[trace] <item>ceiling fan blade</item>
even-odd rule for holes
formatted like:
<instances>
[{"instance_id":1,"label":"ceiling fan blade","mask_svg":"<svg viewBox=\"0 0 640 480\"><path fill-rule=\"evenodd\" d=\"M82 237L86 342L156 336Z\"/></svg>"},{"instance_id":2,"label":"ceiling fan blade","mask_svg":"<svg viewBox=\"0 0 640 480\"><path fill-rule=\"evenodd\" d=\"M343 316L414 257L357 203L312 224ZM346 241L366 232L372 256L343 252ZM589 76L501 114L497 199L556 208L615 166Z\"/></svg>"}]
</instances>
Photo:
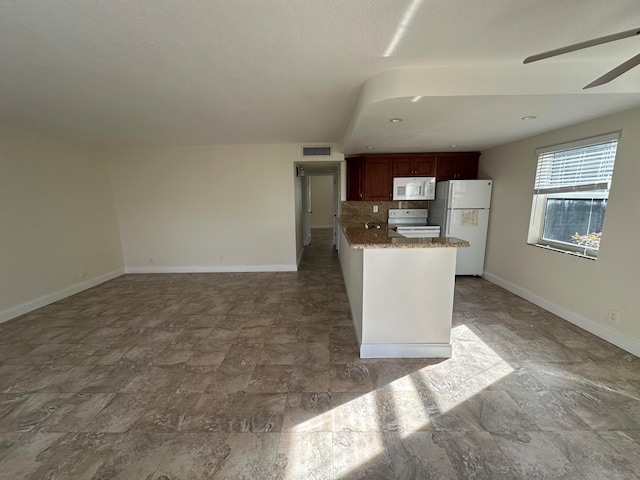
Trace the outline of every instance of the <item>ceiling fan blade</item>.
<instances>
[{"instance_id":1,"label":"ceiling fan blade","mask_svg":"<svg viewBox=\"0 0 640 480\"><path fill-rule=\"evenodd\" d=\"M582 42L530 56L524 59L523 63L525 64L578 50L630 37L640 35L640 28L633 29L605 36Z\"/></svg>"},{"instance_id":2,"label":"ceiling fan blade","mask_svg":"<svg viewBox=\"0 0 640 480\"><path fill-rule=\"evenodd\" d=\"M640 53L595 80L582 88L587 89L602 85L607 83L640 64Z\"/></svg>"}]
</instances>

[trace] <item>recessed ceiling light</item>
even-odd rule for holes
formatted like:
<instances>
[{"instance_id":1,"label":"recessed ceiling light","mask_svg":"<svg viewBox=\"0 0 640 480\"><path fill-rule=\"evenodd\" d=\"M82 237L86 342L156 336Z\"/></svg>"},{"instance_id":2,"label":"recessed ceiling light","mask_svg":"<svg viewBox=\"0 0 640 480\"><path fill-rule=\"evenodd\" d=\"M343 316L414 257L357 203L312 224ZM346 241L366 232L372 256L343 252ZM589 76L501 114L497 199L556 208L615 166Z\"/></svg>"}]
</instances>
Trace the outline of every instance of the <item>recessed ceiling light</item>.
<instances>
[{"instance_id":1,"label":"recessed ceiling light","mask_svg":"<svg viewBox=\"0 0 640 480\"><path fill-rule=\"evenodd\" d=\"M376 147L369 145L371 146L366 146L366 149L373 149Z\"/></svg>"},{"instance_id":2,"label":"recessed ceiling light","mask_svg":"<svg viewBox=\"0 0 640 480\"><path fill-rule=\"evenodd\" d=\"M390 122L395 123L399 123L403 121L403 119L401 118L392 118L391 117Z\"/></svg>"},{"instance_id":3,"label":"recessed ceiling light","mask_svg":"<svg viewBox=\"0 0 640 480\"><path fill-rule=\"evenodd\" d=\"M538 118L535 116L525 116L520 119L527 121L525 120L532 120Z\"/></svg>"},{"instance_id":4,"label":"recessed ceiling light","mask_svg":"<svg viewBox=\"0 0 640 480\"><path fill-rule=\"evenodd\" d=\"M454 148L459 146L456 144L450 144L449 147Z\"/></svg>"},{"instance_id":5,"label":"recessed ceiling light","mask_svg":"<svg viewBox=\"0 0 640 480\"><path fill-rule=\"evenodd\" d=\"M416 96L411 99L411 102L415 103L420 101L423 97L424 96Z\"/></svg>"}]
</instances>

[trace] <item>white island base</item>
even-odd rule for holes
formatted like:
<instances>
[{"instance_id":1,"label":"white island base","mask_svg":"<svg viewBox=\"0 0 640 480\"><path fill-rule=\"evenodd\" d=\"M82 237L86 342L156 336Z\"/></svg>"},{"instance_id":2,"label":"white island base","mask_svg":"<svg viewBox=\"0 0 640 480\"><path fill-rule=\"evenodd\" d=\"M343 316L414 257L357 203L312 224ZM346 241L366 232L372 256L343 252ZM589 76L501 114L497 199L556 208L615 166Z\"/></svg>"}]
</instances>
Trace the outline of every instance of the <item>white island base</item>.
<instances>
[{"instance_id":1,"label":"white island base","mask_svg":"<svg viewBox=\"0 0 640 480\"><path fill-rule=\"evenodd\" d=\"M456 248L352 248L341 230L339 258L345 281L361 358L449 358L453 354L450 340L455 278Z\"/></svg>"}]
</instances>

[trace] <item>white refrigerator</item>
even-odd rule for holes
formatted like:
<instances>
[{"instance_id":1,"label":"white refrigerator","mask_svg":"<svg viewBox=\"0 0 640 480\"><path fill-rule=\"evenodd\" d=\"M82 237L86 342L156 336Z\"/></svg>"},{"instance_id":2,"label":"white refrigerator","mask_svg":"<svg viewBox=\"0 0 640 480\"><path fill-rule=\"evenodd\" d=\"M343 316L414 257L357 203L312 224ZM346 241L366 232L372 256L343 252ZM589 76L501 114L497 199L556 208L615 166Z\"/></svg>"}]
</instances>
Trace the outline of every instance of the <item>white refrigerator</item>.
<instances>
[{"instance_id":1,"label":"white refrigerator","mask_svg":"<svg viewBox=\"0 0 640 480\"><path fill-rule=\"evenodd\" d=\"M436 198L430 202L428 221L430 225L441 226L441 236L455 237L468 241L471 247L457 248L456 275L482 275L484 268L484 261L492 185L492 180L488 180L454 180L438 182L436 189Z\"/></svg>"}]
</instances>

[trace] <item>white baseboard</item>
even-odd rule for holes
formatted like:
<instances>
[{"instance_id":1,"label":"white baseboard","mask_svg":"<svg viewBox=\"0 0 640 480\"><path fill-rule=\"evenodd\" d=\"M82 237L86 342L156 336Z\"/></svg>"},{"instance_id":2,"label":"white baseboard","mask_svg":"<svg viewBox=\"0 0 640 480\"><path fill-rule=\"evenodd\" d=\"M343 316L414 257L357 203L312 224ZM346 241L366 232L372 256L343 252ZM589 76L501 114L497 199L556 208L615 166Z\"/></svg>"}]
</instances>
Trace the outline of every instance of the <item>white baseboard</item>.
<instances>
[{"instance_id":1,"label":"white baseboard","mask_svg":"<svg viewBox=\"0 0 640 480\"><path fill-rule=\"evenodd\" d=\"M314 225L316 226L311 226L312 229L324 229L333 228L333 225Z\"/></svg>"},{"instance_id":2,"label":"white baseboard","mask_svg":"<svg viewBox=\"0 0 640 480\"><path fill-rule=\"evenodd\" d=\"M581 328L636 356L640 356L640 340L636 339L590 319L549 301L511 282L490 273L484 272L483 276L486 280L499 286L518 296L523 298L548 311Z\"/></svg>"},{"instance_id":3,"label":"white baseboard","mask_svg":"<svg viewBox=\"0 0 640 480\"><path fill-rule=\"evenodd\" d=\"M232 265L210 266L161 266L143 267L129 266L125 267L125 273L221 273L244 272L284 272L297 271L297 264L275 264L273 265Z\"/></svg>"},{"instance_id":4,"label":"white baseboard","mask_svg":"<svg viewBox=\"0 0 640 480\"><path fill-rule=\"evenodd\" d=\"M0 323L7 321L70 296L125 274L125 269L119 269L114 271L89 279L66 288L20 304L9 308L0 312Z\"/></svg>"},{"instance_id":5,"label":"white baseboard","mask_svg":"<svg viewBox=\"0 0 640 480\"><path fill-rule=\"evenodd\" d=\"M451 358L452 354L452 348L451 344L362 344L360 347L360 358Z\"/></svg>"}]
</instances>

